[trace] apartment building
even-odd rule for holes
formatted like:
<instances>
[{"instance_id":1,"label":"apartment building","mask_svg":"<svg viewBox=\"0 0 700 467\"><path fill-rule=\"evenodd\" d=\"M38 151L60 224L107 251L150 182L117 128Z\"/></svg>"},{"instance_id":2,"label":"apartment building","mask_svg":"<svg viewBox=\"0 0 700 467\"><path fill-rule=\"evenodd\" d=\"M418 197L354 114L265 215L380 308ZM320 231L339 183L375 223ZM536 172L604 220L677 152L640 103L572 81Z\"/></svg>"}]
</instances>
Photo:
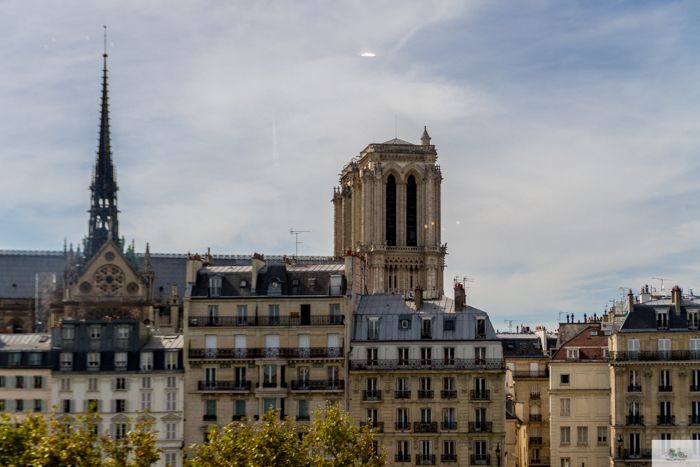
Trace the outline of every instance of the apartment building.
<instances>
[{"instance_id":1,"label":"apartment building","mask_svg":"<svg viewBox=\"0 0 700 467\"><path fill-rule=\"evenodd\" d=\"M663 440L700 439L700 303L692 296L683 296L680 288L676 286L670 296L652 296L647 286L637 298L629 291L627 303L627 313L618 331L611 336L611 351L610 356L612 393L611 402L614 466L651 464L652 440Z\"/></svg>"},{"instance_id":2,"label":"apartment building","mask_svg":"<svg viewBox=\"0 0 700 467\"><path fill-rule=\"evenodd\" d=\"M52 357L50 349L50 336L46 334L0 334L0 413L7 413L14 419L23 419L28 412L45 413L49 412L52 404L51 391L51 381Z\"/></svg>"},{"instance_id":3,"label":"apartment building","mask_svg":"<svg viewBox=\"0 0 700 467\"><path fill-rule=\"evenodd\" d=\"M526 331L517 333L505 333L497 335L501 341L506 368L506 385L508 405L513 421L507 425L514 432L509 434L509 441L507 448L509 465L521 467L549 465L550 460L549 411L549 381L547 344L548 339L545 331L539 335Z\"/></svg>"},{"instance_id":4,"label":"apartment building","mask_svg":"<svg viewBox=\"0 0 700 467\"><path fill-rule=\"evenodd\" d=\"M91 405L99 412L102 422L98 426L98 432L119 438L126 433L128 421L144 413L155 421L154 429L158 431L156 446L164 452L156 467L178 467L182 465L181 452L184 430L183 422L184 380L182 358L183 335L155 335L142 322L133 320L114 320L107 318L100 320L66 320L52 329L52 344L55 365L53 371L52 398L60 418L69 421L79 413L85 413Z\"/></svg>"},{"instance_id":5,"label":"apartment building","mask_svg":"<svg viewBox=\"0 0 700 467\"><path fill-rule=\"evenodd\" d=\"M455 290L456 300L451 300L435 292L427 293L427 297L417 288L413 299L398 295L379 295L363 296L353 319L349 396L349 413L359 425L369 424L376 428L378 441L386 447L388 465L501 465L501 455L505 447L505 416L504 365L501 346L486 313L464 304L464 290L459 284Z\"/></svg>"},{"instance_id":6,"label":"apartment building","mask_svg":"<svg viewBox=\"0 0 700 467\"><path fill-rule=\"evenodd\" d=\"M550 371L551 431L551 465L566 467L602 467L610 465L611 436L609 427L611 391L610 372L608 357L609 333L602 330L599 323L588 326L559 347L551 359L549 366Z\"/></svg>"},{"instance_id":7,"label":"apartment building","mask_svg":"<svg viewBox=\"0 0 700 467\"><path fill-rule=\"evenodd\" d=\"M203 443L212 426L223 426L232 420L255 419L271 409L279 409L282 416L294 417L304 425L312 419L312 411L329 403L338 403L345 408L346 353L352 299L346 292L346 263L330 258L305 258L301 259L269 258L256 254L243 266L218 266L211 264L211 257L192 256L188 262L188 291L184 299L184 329L187 348L186 363L186 444Z\"/></svg>"}]
</instances>

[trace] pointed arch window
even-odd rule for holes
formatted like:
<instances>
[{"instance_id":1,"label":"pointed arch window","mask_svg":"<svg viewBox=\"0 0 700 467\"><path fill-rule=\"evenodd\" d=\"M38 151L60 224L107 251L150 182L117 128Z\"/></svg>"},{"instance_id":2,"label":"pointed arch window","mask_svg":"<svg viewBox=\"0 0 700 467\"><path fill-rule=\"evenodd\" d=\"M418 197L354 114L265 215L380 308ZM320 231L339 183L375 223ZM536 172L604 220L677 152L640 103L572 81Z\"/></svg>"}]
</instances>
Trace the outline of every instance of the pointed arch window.
<instances>
[{"instance_id":1,"label":"pointed arch window","mask_svg":"<svg viewBox=\"0 0 700 467\"><path fill-rule=\"evenodd\" d=\"M417 246L417 186L415 176L409 176L406 191L407 198L406 201L406 222L407 232L406 245L409 246Z\"/></svg>"},{"instance_id":2,"label":"pointed arch window","mask_svg":"<svg viewBox=\"0 0 700 467\"><path fill-rule=\"evenodd\" d=\"M394 175L389 175L386 185L386 241L388 246L396 246L396 181Z\"/></svg>"}]
</instances>

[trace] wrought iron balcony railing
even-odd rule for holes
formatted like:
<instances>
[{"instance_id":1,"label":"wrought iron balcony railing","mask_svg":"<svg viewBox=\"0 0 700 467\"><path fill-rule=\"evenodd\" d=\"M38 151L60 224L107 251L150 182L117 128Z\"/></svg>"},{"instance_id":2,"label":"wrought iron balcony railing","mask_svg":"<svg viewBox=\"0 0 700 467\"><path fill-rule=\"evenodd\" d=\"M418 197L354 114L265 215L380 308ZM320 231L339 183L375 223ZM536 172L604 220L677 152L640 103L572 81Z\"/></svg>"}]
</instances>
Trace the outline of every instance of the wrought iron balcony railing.
<instances>
[{"instance_id":1,"label":"wrought iron balcony railing","mask_svg":"<svg viewBox=\"0 0 700 467\"><path fill-rule=\"evenodd\" d=\"M434 394L434 391L430 390L419 390L418 393L418 398L421 399L432 399Z\"/></svg>"},{"instance_id":2,"label":"wrought iron balcony railing","mask_svg":"<svg viewBox=\"0 0 700 467\"><path fill-rule=\"evenodd\" d=\"M383 433L384 429L384 423L382 422L360 422L360 427L362 428L366 426L376 431L377 432Z\"/></svg>"},{"instance_id":3,"label":"wrought iron balcony railing","mask_svg":"<svg viewBox=\"0 0 700 467\"><path fill-rule=\"evenodd\" d=\"M670 426L676 425L675 424L675 415L660 415L658 416L657 417L657 425Z\"/></svg>"},{"instance_id":4,"label":"wrought iron balcony railing","mask_svg":"<svg viewBox=\"0 0 700 467\"><path fill-rule=\"evenodd\" d=\"M299 317L284 316L280 317L271 317L267 316L263 317L239 317L223 316L215 317L199 316L189 317L189 327L228 327L251 326L299 326L344 325L344 317L341 315L322 315L316 316L312 315L307 319Z\"/></svg>"},{"instance_id":5,"label":"wrought iron balcony railing","mask_svg":"<svg viewBox=\"0 0 700 467\"><path fill-rule=\"evenodd\" d=\"M251 381L246 380L244 381L237 381L198 381L198 390L203 391L250 391L251 387Z\"/></svg>"},{"instance_id":6,"label":"wrought iron balcony railing","mask_svg":"<svg viewBox=\"0 0 700 467\"><path fill-rule=\"evenodd\" d=\"M417 454L416 457L416 465L435 465L436 456L433 454Z\"/></svg>"},{"instance_id":7,"label":"wrought iron balcony railing","mask_svg":"<svg viewBox=\"0 0 700 467\"><path fill-rule=\"evenodd\" d=\"M395 455L395 462L409 462L411 461L411 457L409 453L399 453Z\"/></svg>"},{"instance_id":8,"label":"wrought iron balcony railing","mask_svg":"<svg viewBox=\"0 0 700 467\"><path fill-rule=\"evenodd\" d=\"M247 417L244 415L233 415L232 417L232 421L242 421Z\"/></svg>"},{"instance_id":9,"label":"wrought iron balcony railing","mask_svg":"<svg viewBox=\"0 0 700 467\"><path fill-rule=\"evenodd\" d=\"M441 393L441 398L444 399L455 399L457 396L457 391L455 390L442 390Z\"/></svg>"},{"instance_id":10,"label":"wrought iron balcony railing","mask_svg":"<svg viewBox=\"0 0 700 467\"><path fill-rule=\"evenodd\" d=\"M444 421L442 422L441 423L441 429L444 430L457 430L457 422L455 421Z\"/></svg>"},{"instance_id":11,"label":"wrought iron balcony railing","mask_svg":"<svg viewBox=\"0 0 700 467\"><path fill-rule=\"evenodd\" d=\"M690 387L690 392L700 392L700 385L691 384Z\"/></svg>"},{"instance_id":12,"label":"wrought iron balcony railing","mask_svg":"<svg viewBox=\"0 0 700 467\"><path fill-rule=\"evenodd\" d=\"M544 378L549 378L549 372L547 368L546 370L530 371L513 371L512 374L514 379L525 379Z\"/></svg>"},{"instance_id":13,"label":"wrought iron balcony railing","mask_svg":"<svg viewBox=\"0 0 700 467\"><path fill-rule=\"evenodd\" d=\"M214 349L206 348L192 348L188 349L188 358L215 359L243 359L266 358L343 358L344 347L296 348L287 348L281 347L279 348L218 348Z\"/></svg>"},{"instance_id":14,"label":"wrought iron balcony railing","mask_svg":"<svg viewBox=\"0 0 700 467\"><path fill-rule=\"evenodd\" d=\"M414 422L414 433L438 433L438 426L437 422Z\"/></svg>"},{"instance_id":15,"label":"wrought iron balcony railing","mask_svg":"<svg viewBox=\"0 0 700 467\"><path fill-rule=\"evenodd\" d=\"M532 445L541 445L543 444L543 440L542 437L530 437L529 440L529 444Z\"/></svg>"},{"instance_id":16,"label":"wrought iron balcony railing","mask_svg":"<svg viewBox=\"0 0 700 467\"><path fill-rule=\"evenodd\" d=\"M530 399L533 400L540 400L541 398L541 394L539 393L531 393L530 395Z\"/></svg>"},{"instance_id":17,"label":"wrought iron balcony railing","mask_svg":"<svg viewBox=\"0 0 700 467\"><path fill-rule=\"evenodd\" d=\"M376 401L381 401L381 391L379 390L363 390L362 393L362 401L367 401L371 402Z\"/></svg>"},{"instance_id":18,"label":"wrought iron balcony railing","mask_svg":"<svg viewBox=\"0 0 700 467\"><path fill-rule=\"evenodd\" d=\"M700 360L700 351L696 350L678 350L660 351L618 351L610 352L610 361L650 361L677 360L681 361L688 360Z\"/></svg>"},{"instance_id":19,"label":"wrought iron balcony railing","mask_svg":"<svg viewBox=\"0 0 700 467\"><path fill-rule=\"evenodd\" d=\"M643 426L644 424L644 416L642 415L637 414L633 415L627 415L625 421L627 426L628 425L639 426Z\"/></svg>"},{"instance_id":20,"label":"wrought iron balcony railing","mask_svg":"<svg viewBox=\"0 0 700 467\"><path fill-rule=\"evenodd\" d=\"M410 430L411 426L411 423L407 421L404 421L400 422L395 422L395 430L397 431Z\"/></svg>"},{"instance_id":21,"label":"wrought iron balcony railing","mask_svg":"<svg viewBox=\"0 0 700 467\"><path fill-rule=\"evenodd\" d=\"M672 392L673 390L671 385L659 385L659 392Z\"/></svg>"},{"instance_id":22,"label":"wrought iron balcony railing","mask_svg":"<svg viewBox=\"0 0 700 467\"><path fill-rule=\"evenodd\" d=\"M297 421L310 421L310 415L297 415L296 418Z\"/></svg>"},{"instance_id":23,"label":"wrought iron balcony railing","mask_svg":"<svg viewBox=\"0 0 700 467\"><path fill-rule=\"evenodd\" d=\"M505 369L505 364L503 359L454 359L454 365L446 365L444 359L433 359L429 360L415 359L374 359L370 360L365 359L361 360L350 360L350 371L359 371L366 370L371 371L398 370L495 370Z\"/></svg>"},{"instance_id":24,"label":"wrought iron balcony railing","mask_svg":"<svg viewBox=\"0 0 700 467\"><path fill-rule=\"evenodd\" d=\"M693 414L689 415L689 425L700 425L700 415L696 414L697 415L691 415Z\"/></svg>"},{"instance_id":25,"label":"wrought iron balcony railing","mask_svg":"<svg viewBox=\"0 0 700 467\"><path fill-rule=\"evenodd\" d=\"M291 380L291 391L335 391L344 390L344 380Z\"/></svg>"},{"instance_id":26,"label":"wrought iron balcony railing","mask_svg":"<svg viewBox=\"0 0 700 467\"><path fill-rule=\"evenodd\" d=\"M651 449L624 449L622 453L625 459L651 459Z\"/></svg>"},{"instance_id":27,"label":"wrought iron balcony railing","mask_svg":"<svg viewBox=\"0 0 700 467\"><path fill-rule=\"evenodd\" d=\"M217 420L217 416L215 415L204 415L203 417L203 421L215 421Z\"/></svg>"},{"instance_id":28,"label":"wrought iron balcony railing","mask_svg":"<svg viewBox=\"0 0 700 467\"><path fill-rule=\"evenodd\" d=\"M441 462L446 463L458 462L457 461L457 454L442 454L441 457Z\"/></svg>"},{"instance_id":29,"label":"wrought iron balcony railing","mask_svg":"<svg viewBox=\"0 0 700 467\"><path fill-rule=\"evenodd\" d=\"M411 395L411 391L409 390L396 390L395 393L395 399L410 399Z\"/></svg>"},{"instance_id":30,"label":"wrought iron balcony railing","mask_svg":"<svg viewBox=\"0 0 700 467\"><path fill-rule=\"evenodd\" d=\"M541 422L542 420L542 414L529 414L529 421L532 422Z\"/></svg>"},{"instance_id":31,"label":"wrought iron balcony railing","mask_svg":"<svg viewBox=\"0 0 700 467\"><path fill-rule=\"evenodd\" d=\"M483 432L484 433L492 433L492 422L468 422L468 431L471 433Z\"/></svg>"},{"instance_id":32,"label":"wrought iron balcony railing","mask_svg":"<svg viewBox=\"0 0 700 467\"><path fill-rule=\"evenodd\" d=\"M490 465L490 455L484 454L480 455L471 455L470 458L470 465L474 466L477 465Z\"/></svg>"},{"instance_id":33,"label":"wrought iron balcony railing","mask_svg":"<svg viewBox=\"0 0 700 467\"><path fill-rule=\"evenodd\" d=\"M490 390L470 390L470 400L477 401L486 401L490 400Z\"/></svg>"},{"instance_id":34,"label":"wrought iron balcony railing","mask_svg":"<svg viewBox=\"0 0 700 467\"><path fill-rule=\"evenodd\" d=\"M636 385L630 384L628 387L628 392L641 392L642 390L642 389L641 385Z\"/></svg>"}]
</instances>

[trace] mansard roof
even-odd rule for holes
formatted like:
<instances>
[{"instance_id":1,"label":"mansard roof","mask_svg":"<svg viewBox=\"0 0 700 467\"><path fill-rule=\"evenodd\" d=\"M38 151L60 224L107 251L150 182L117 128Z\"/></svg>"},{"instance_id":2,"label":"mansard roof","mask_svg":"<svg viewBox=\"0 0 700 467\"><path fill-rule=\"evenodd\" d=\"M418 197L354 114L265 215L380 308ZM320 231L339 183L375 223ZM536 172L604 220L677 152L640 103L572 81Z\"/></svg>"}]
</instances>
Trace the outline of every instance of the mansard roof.
<instances>
[{"instance_id":1,"label":"mansard roof","mask_svg":"<svg viewBox=\"0 0 700 467\"><path fill-rule=\"evenodd\" d=\"M620 332L653 332L688 331L688 310L700 311L700 302L693 300L683 299L681 303L680 313L676 313L674 304L668 299L655 300L640 304L634 304L632 311L626 317L621 327ZM668 312L668 329L657 329L657 312ZM700 333L700 329L695 331Z\"/></svg>"},{"instance_id":2,"label":"mansard roof","mask_svg":"<svg viewBox=\"0 0 700 467\"><path fill-rule=\"evenodd\" d=\"M31 334L0 334L0 351L6 352L11 351L47 351L51 349L51 341L50 334L46 333L35 333Z\"/></svg>"},{"instance_id":3,"label":"mansard roof","mask_svg":"<svg viewBox=\"0 0 700 467\"><path fill-rule=\"evenodd\" d=\"M598 325L587 327L561 346L553 355L552 360L567 360L567 349L574 348L579 350L579 355L578 360L604 360L605 356L604 352L608 347L609 336L604 334Z\"/></svg>"},{"instance_id":4,"label":"mansard roof","mask_svg":"<svg viewBox=\"0 0 700 467\"><path fill-rule=\"evenodd\" d=\"M353 316L353 324L351 341L356 342L377 342L368 340L369 318L380 318L379 341L398 341L407 342L411 341L426 342L421 336L421 318L432 318L433 341L450 340L476 340L476 318L485 318L486 337L478 340L496 340L497 336L486 312L470 306L456 313L453 300L442 295L438 300L425 300L417 311L415 301L405 300L402 295L384 294L363 296L356 312ZM452 321L454 330L445 330L446 321ZM408 321L408 328L402 327L402 321Z\"/></svg>"},{"instance_id":5,"label":"mansard roof","mask_svg":"<svg viewBox=\"0 0 700 467\"><path fill-rule=\"evenodd\" d=\"M15 250L1 250L0 255L0 297L6 299L35 299L35 291L36 273L54 273L59 278L66 267L66 254L61 251L37 251Z\"/></svg>"}]
</instances>

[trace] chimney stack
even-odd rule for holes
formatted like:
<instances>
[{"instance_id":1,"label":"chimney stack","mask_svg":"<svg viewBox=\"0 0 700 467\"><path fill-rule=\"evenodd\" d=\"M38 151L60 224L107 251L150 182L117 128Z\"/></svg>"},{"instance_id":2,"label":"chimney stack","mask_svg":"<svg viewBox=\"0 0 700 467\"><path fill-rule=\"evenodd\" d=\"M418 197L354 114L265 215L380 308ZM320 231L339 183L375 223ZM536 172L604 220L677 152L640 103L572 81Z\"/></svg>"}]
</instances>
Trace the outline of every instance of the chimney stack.
<instances>
[{"instance_id":1,"label":"chimney stack","mask_svg":"<svg viewBox=\"0 0 700 467\"><path fill-rule=\"evenodd\" d=\"M251 287L251 291L255 291L257 286L258 272L266 265L265 260L263 255L256 253L254 253L252 260L252 264Z\"/></svg>"},{"instance_id":2,"label":"chimney stack","mask_svg":"<svg viewBox=\"0 0 700 467\"><path fill-rule=\"evenodd\" d=\"M416 311L420 310L421 307L423 303L423 292L420 286L415 287L414 298L416 310Z\"/></svg>"},{"instance_id":3,"label":"chimney stack","mask_svg":"<svg viewBox=\"0 0 700 467\"><path fill-rule=\"evenodd\" d=\"M627 299L628 311L629 312L631 313L633 311L634 305L634 296L632 290L630 289L628 293Z\"/></svg>"},{"instance_id":4,"label":"chimney stack","mask_svg":"<svg viewBox=\"0 0 700 467\"><path fill-rule=\"evenodd\" d=\"M672 302L675 308L675 311L676 315L680 315L682 303L682 292L679 286L677 284L672 291Z\"/></svg>"},{"instance_id":5,"label":"chimney stack","mask_svg":"<svg viewBox=\"0 0 700 467\"><path fill-rule=\"evenodd\" d=\"M459 312L463 309L465 302L465 291L461 283L455 283L454 293L455 301L455 312Z\"/></svg>"}]
</instances>

